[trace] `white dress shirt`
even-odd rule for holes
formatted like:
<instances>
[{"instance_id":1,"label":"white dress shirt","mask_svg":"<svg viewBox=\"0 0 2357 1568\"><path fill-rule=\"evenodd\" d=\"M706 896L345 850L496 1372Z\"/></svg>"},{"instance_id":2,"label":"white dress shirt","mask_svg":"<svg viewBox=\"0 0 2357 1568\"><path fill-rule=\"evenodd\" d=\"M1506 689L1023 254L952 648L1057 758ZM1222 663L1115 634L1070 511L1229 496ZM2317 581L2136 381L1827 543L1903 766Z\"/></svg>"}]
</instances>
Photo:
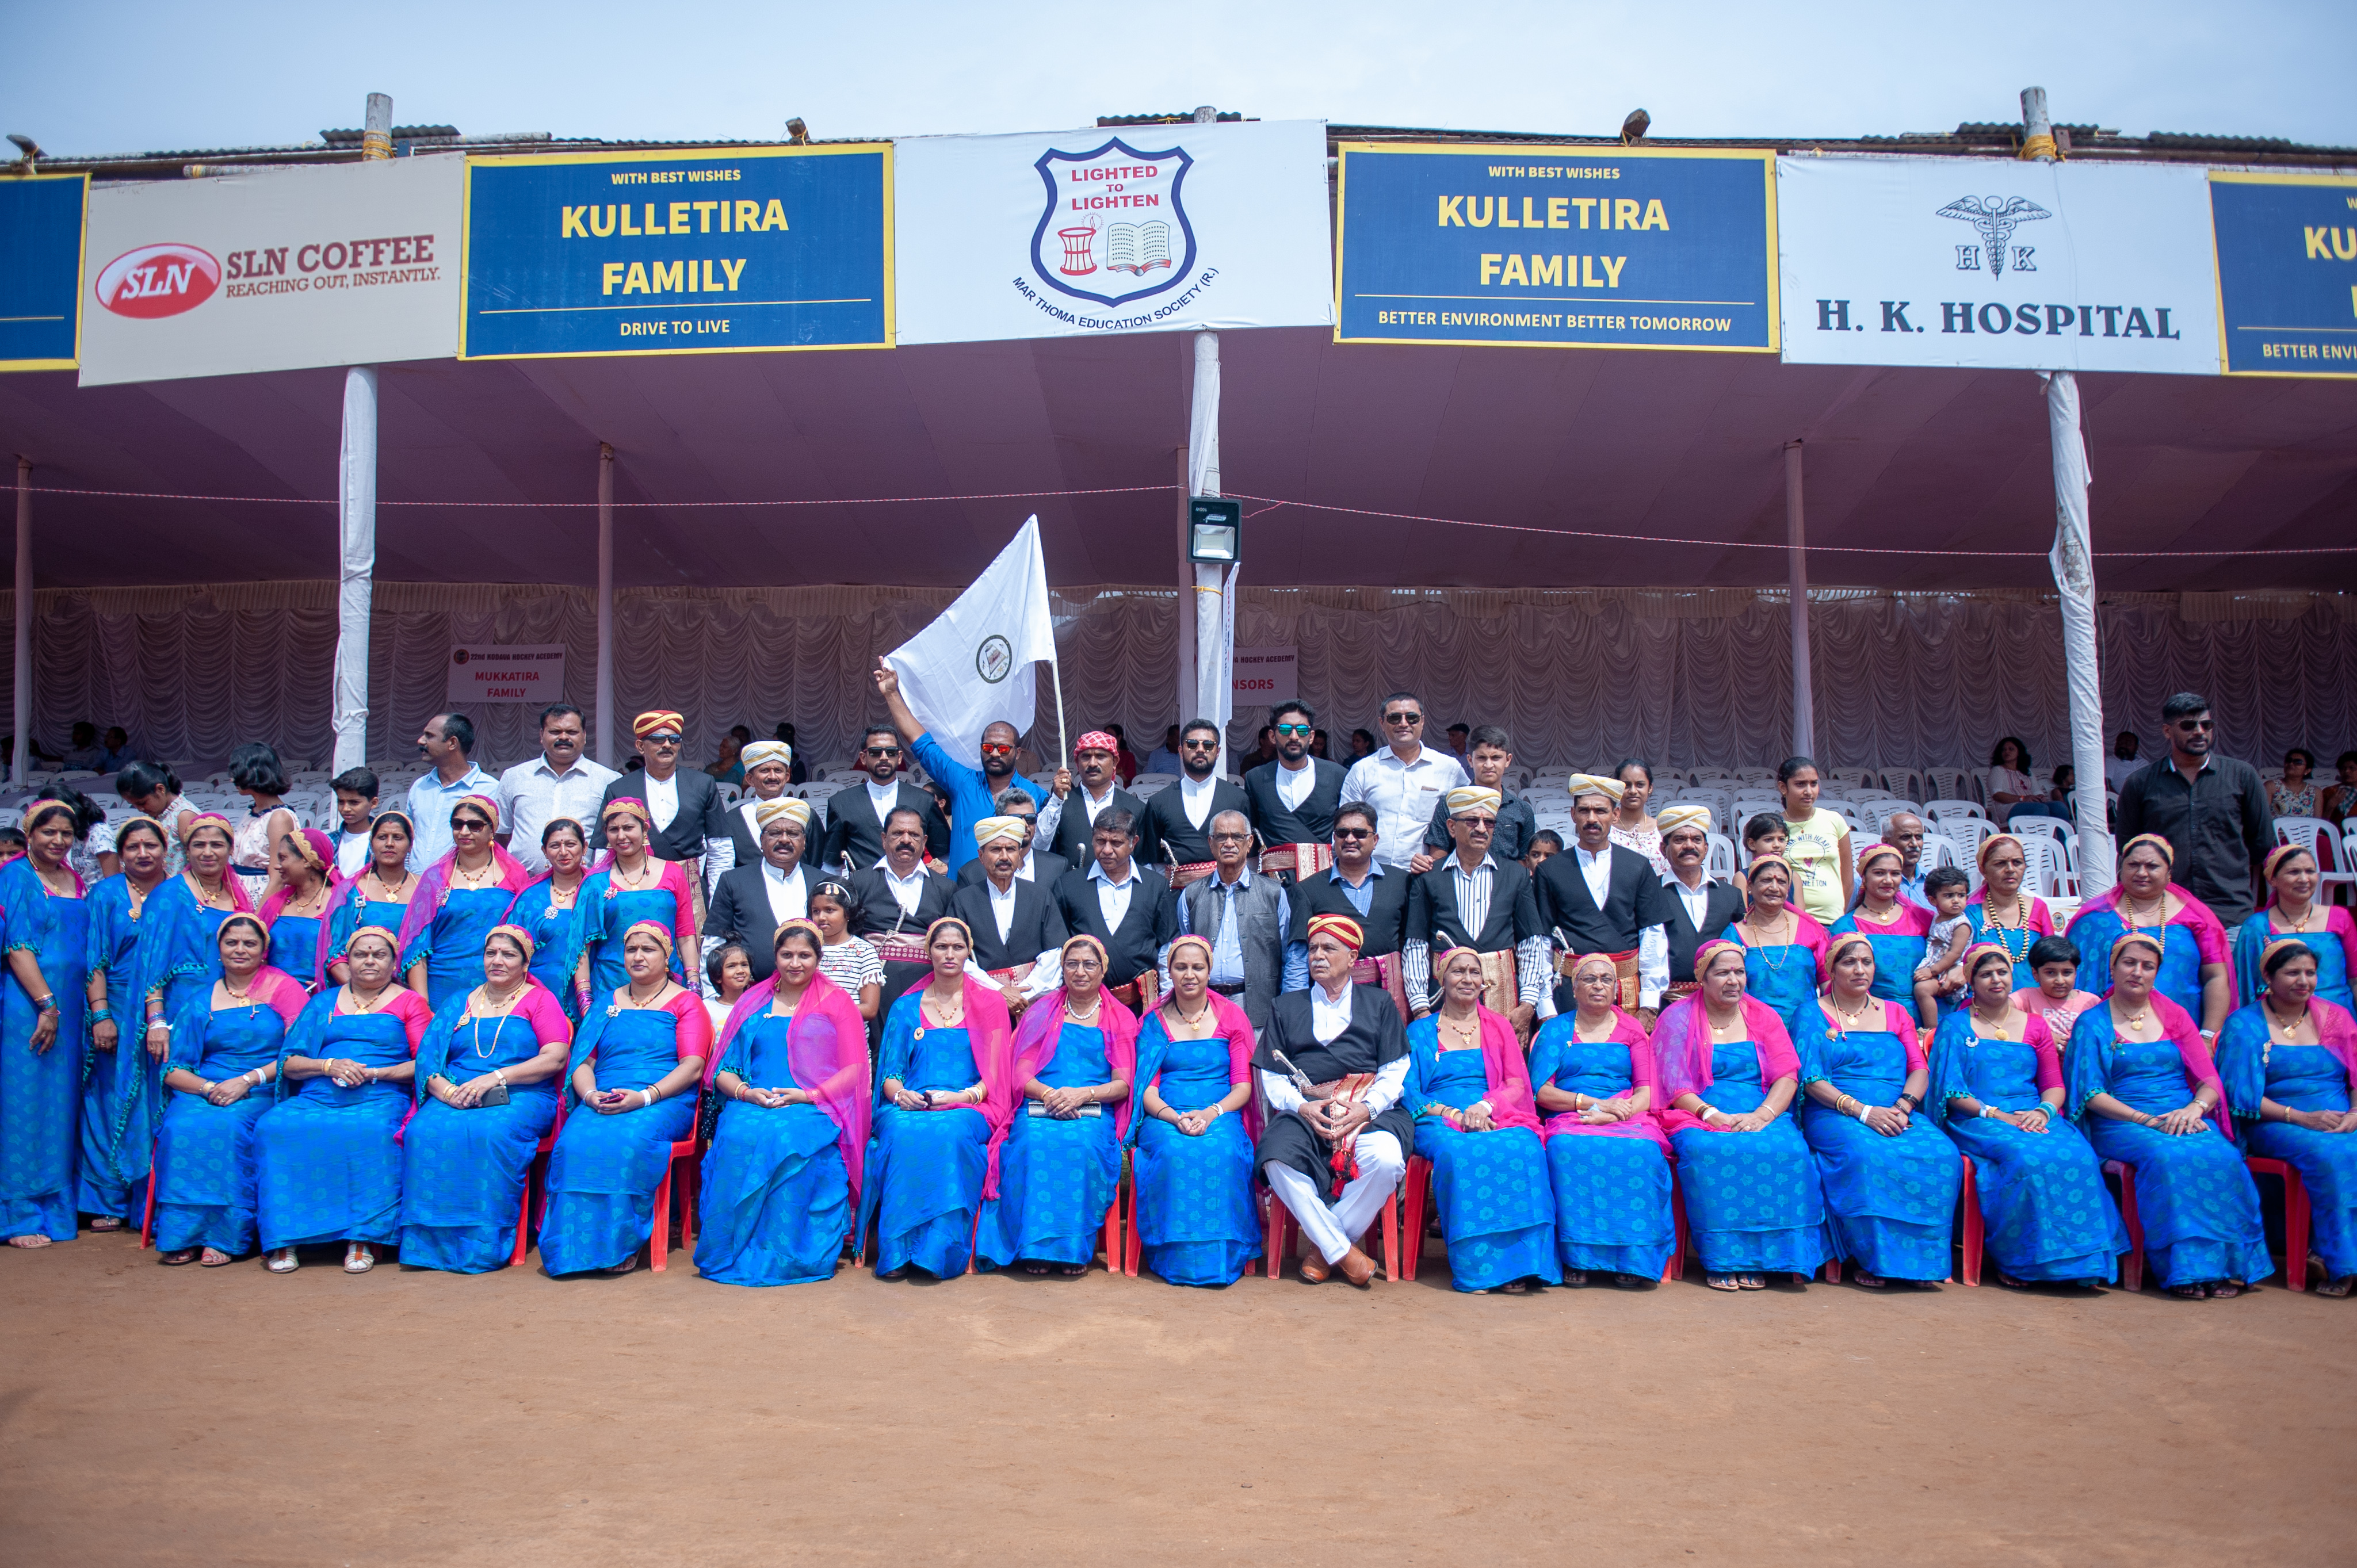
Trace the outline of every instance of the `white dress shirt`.
<instances>
[{"instance_id":1,"label":"white dress shirt","mask_svg":"<svg viewBox=\"0 0 2357 1568\"><path fill-rule=\"evenodd\" d=\"M1036 999L1061 983L1060 955L1052 949L1036 954L1031 972L1019 987L1026 999ZM1002 945L1010 938L1016 908L1017 890L1014 878L1003 895L987 875L982 881L991 904L996 932ZM965 972L983 985L996 989L1001 983L970 957Z\"/></svg>"},{"instance_id":2,"label":"white dress shirt","mask_svg":"<svg viewBox=\"0 0 2357 1568\"><path fill-rule=\"evenodd\" d=\"M1287 811L1296 812L1313 791L1317 772L1313 759L1306 757L1298 769L1290 768L1280 759L1275 773L1275 787L1278 799Z\"/></svg>"},{"instance_id":3,"label":"white dress shirt","mask_svg":"<svg viewBox=\"0 0 2357 1568\"><path fill-rule=\"evenodd\" d=\"M604 789L619 774L584 757L561 772L554 768L544 755L509 768L500 777L499 790L503 808L503 824L511 835L510 853L535 875L548 869L541 841L549 822L568 817L584 824L585 838L597 822Z\"/></svg>"},{"instance_id":4,"label":"white dress shirt","mask_svg":"<svg viewBox=\"0 0 2357 1568\"><path fill-rule=\"evenodd\" d=\"M764 875L764 885L774 920L780 926L789 919L807 918L808 880L799 864L790 875L765 860L761 863Z\"/></svg>"},{"instance_id":5,"label":"white dress shirt","mask_svg":"<svg viewBox=\"0 0 2357 1568\"><path fill-rule=\"evenodd\" d=\"M415 829L409 864L413 870L425 871L454 849L449 817L457 798L471 793L499 799L499 782L470 761L466 771L457 780L445 784L437 771L429 772L413 783L408 793L408 810Z\"/></svg>"},{"instance_id":6,"label":"white dress shirt","mask_svg":"<svg viewBox=\"0 0 2357 1568\"><path fill-rule=\"evenodd\" d=\"M1496 879L1497 861L1486 853L1478 865L1468 872L1459 854L1452 854L1447 863L1452 874L1452 886L1460 921L1469 937L1478 940L1488 923ZM1520 940L1516 944L1516 1000L1539 1010L1552 990L1548 983L1549 943L1543 934ZM1429 940L1410 938L1402 948L1402 979L1412 1008L1427 1009L1438 1004L1431 983Z\"/></svg>"},{"instance_id":7,"label":"white dress shirt","mask_svg":"<svg viewBox=\"0 0 2357 1568\"><path fill-rule=\"evenodd\" d=\"M1126 876L1117 884L1106 875L1101 863L1092 860L1087 875L1097 882L1097 896L1108 934L1118 930L1130 905L1133 894L1140 885L1138 872L1134 857L1128 864Z\"/></svg>"},{"instance_id":8,"label":"white dress shirt","mask_svg":"<svg viewBox=\"0 0 2357 1568\"><path fill-rule=\"evenodd\" d=\"M1092 831L1097 817L1114 801L1118 786L1117 782L1109 782L1102 797L1091 796L1085 782L1080 782L1068 797L1055 796L1051 791L1039 808L1037 827L1037 842L1053 842L1060 822L1061 812L1068 800L1081 800Z\"/></svg>"},{"instance_id":9,"label":"white dress shirt","mask_svg":"<svg viewBox=\"0 0 2357 1568\"><path fill-rule=\"evenodd\" d=\"M1199 781L1183 776L1178 783L1182 810L1190 825L1199 831L1203 828L1209 817L1216 787L1221 781L1216 774Z\"/></svg>"},{"instance_id":10,"label":"white dress shirt","mask_svg":"<svg viewBox=\"0 0 2357 1568\"><path fill-rule=\"evenodd\" d=\"M898 809L900 785L897 779L889 783L879 785L871 777L864 780L865 788L879 825L886 822L891 811Z\"/></svg>"},{"instance_id":11,"label":"white dress shirt","mask_svg":"<svg viewBox=\"0 0 2357 1568\"><path fill-rule=\"evenodd\" d=\"M1339 1002L1329 997L1323 984L1310 986L1313 1037L1319 1043L1329 1045L1351 1026L1353 1012L1353 988L1346 983ZM1379 1116L1400 1100L1412 1057L1405 1055L1377 1069L1374 1082L1361 1098L1371 1117ZM1300 1109L1307 1102L1287 1073L1264 1069L1261 1075L1264 1096L1271 1112L1281 1113Z\"/></svg>"},{"instance_id":12,"label":"white dress shirt","mask_svg":"<svg viewBox=\"0 0 2357 1568\"><path fill-rule=\"evenodd\" d=\"M678 775L675 770L670 778L658 779L650 773L641 774L641 780L645 788L646 800L656 832L666 830L676 817L680 808Z\"/></svg>"},{"instance_id":13,"label":"white dress shirt","mask_svg":"<svg viewBox=\"0 0 2357 1568\"><path fill-rule=\"evenodd\" d=\"M881 871L887 886L906 918L914 919L927 874L924 864L921 859L909 876L903 878L893 871L888 856L879 857L875 867Z\"/></svg>"},{"instance_id":14,"label":"white dress shirt","mask_svg":"<svg viewBox=\"0 0 2357 1568\"><path fill-rule=\"evenodd\" d=\"M1353 764L1342 785L1339 804L1365 802L1378 813L1378 857L1392 867L1404 869L1421 850L1436 808L1445 791L1465 786L1469 778L1456 758L1426 746L1413 764L1403 762L1394 749L1384 748Z\"/></svg>"},{"instance_id":15,"label":"white dress shirt","mask_svg":"<svg viewBox=\"0 0 2357 1568\"><path fill-rule=\"evenodd\" d=\"M1640 929L1638 948L1640 1006L1658 1008L1669 983L1668 938L1665 927L1656 924ZM1576 843L1569 848L1597 908L1601 911L1609 896L1613 845L1609 842L1605 850L1595 854ZM1550 983L1537 1007L1541 1017L1555 1016L1554 986ZM1699 928L1703 911L1702 894L1687 899L1688 917ZM1662 881L1684 898L1687 891L1674 875L1663 875ZM1705 933L1706 940L1716 933Z\"/></svg>"}]
</instances>

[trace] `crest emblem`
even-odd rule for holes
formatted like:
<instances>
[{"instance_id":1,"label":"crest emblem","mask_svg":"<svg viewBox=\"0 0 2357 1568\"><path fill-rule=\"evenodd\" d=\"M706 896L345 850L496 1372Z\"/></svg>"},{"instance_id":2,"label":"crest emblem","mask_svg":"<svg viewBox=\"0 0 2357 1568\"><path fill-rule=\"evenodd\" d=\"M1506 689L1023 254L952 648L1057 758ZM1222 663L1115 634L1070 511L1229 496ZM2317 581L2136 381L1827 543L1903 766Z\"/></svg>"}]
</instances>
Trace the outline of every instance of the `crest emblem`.
<instances>
[{"instance_id":1,"label":"crest emblem","mask_svg":"<svg viewBox=\"0 0 2357 1568\"><path fill-rule=\"evenodd\" d=\"M1059 293L1112 307L1168 290L1193 273L1197 242L1182 203L1182 186L1194 159L1181 147L1142 153L1115 137L1085 154L1049 149L1035 163L1045 186L1046 203L1031 243L1031 262L1037 277Z\"/></svg>"},{"instance_id":2,"label":"crest emblem","mask_svg":"<svg viewBox=\"0 0 2357 1568\"><path fill-rule=\"evenodd\" d=\"M984 639L977 649L975 661L978 675L987 683L996 684L1004 682L1010 672L1014 662L1011 647L1007 638L994 633Z\"/></svg>"},{"instance_id":3,"label":"crest emblem","mask_svg":"<svg viewBox=\"0 0 2357 1568\"><path fill-rule=\"evenodd\" d=\"M1986 250L1988 272L1995 277L2007 271L2010 238L2018 225L2051 217L2050 211L2022 197L1975 196L1967 195L1938 209L1936 215L1970 223L1981 234L1985 246L1958 245L1957 270L1979 270L1979 252ZM2033 246L2013 248L2013 265L2018 272L2035 271Z\"/></svg>"}]
</instances>

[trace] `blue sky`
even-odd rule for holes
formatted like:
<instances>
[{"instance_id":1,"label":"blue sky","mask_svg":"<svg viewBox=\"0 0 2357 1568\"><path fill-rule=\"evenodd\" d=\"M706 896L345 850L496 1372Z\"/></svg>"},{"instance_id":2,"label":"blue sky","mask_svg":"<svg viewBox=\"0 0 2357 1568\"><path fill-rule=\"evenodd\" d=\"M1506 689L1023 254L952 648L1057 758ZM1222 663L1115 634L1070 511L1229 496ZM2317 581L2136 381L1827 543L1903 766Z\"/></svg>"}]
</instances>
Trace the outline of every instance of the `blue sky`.
<instances>
[{"instance_id":1,"label":"blue sky","mask_svg":"<svg viewBox=\"0 0 2357 1568\"><path fill-rule=\"evenodd\" d=\"M468 133L538 131L621 138L773 138L795 113L823 136L1062 129L1109 113L1172 112L1207 102L1264 118L1608 134L1639 104L1663 135L1835 135L1950 128L1961 120L2015 120L2022 85L2048 87L2057 119L2123 129L2227 133L2357 146L2357 102L2346 70L2357 52L2357 4L2092 0L2075 6L1442 5L1372 0L1335 7L1204 0L1184 5L605 4L205 6L141 3L35 5L5 0L0 130L28 133L57 156L304 142L324 127L358 125L366 91L393 93L397 123L449 123Z\"/></svg>"}]
</instances>

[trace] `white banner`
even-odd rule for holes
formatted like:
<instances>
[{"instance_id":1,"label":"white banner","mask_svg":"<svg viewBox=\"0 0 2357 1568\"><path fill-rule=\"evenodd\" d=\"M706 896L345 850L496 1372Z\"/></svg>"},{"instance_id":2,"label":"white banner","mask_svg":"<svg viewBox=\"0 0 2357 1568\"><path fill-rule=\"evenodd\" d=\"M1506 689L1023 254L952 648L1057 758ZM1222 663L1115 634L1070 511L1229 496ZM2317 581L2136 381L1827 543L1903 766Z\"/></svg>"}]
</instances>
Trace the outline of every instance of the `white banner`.
<instances>
[{"instance_id":1,"label":"white banner","mask_svg":"<svg viewBox=\"0 0 2357 1568\"><path fill-rule=\"evenodd\" d=\"M464 158L434 156L96 188L90 196L84 258L81 385L448 357L456 354L460 292L460 229Z\"/></svg>"},{"instance_id":2,"label":"white banner","mask_svg":"<svg viewBox=\"0 0 2357 1568\"><path fill-rule=\"evenodd\" d=\"M1238 648L1233 650L1232 690L1234 710L1298 699L1298 659L1296 646L1265 648Z\"/></svg>"},{"instance_id":3,"label":"white banner","mask_svg":"<svg viewBox=\"0 0 2357 1568\"><path fill-rule=\"evenodd\" d=\"M968 767L980 767L980 736L992 722L1007 721L1019 735L1031 727L1035 713L1035 663L1056 659L1052 615L1044 573L1044 558L1035 514L984 573L924 630L884 657L899 679L901 697L943 750Z\"/></svg>"},{"instance_id":4,"label":"white banner","mask_svg":"<svg viewBox=\"0 0 2357 1568\"><path fill-rule=\"evenodd\" d=\"M1093 128L1052 134L902 139L895 144L896 308L899 343L987 340L1107 332L1331 325L1331 250L1325 128L1321 122L1252 122Z\"/></svg>"},{"instance_id":5,"label":"white banner","mask_svg":"<svg viewBox=\"0 0 2357 1568\"><path fill-rule=\"evenodd\" d=\"M546 645L454 645L448 669L447 702L453 711L467 713L471 705L513 703L546 704L564 702L566 644Z\"/></svg>"},{"instance_id":6,"label":"white banner","mask_svg":"<svg viewBox=\"0 0 2357 1568\"><path fill-rule=\"evenodd\" d=\"M2154 166L1878 156L1778 159L1783 360L1793 362L2217 374L2220 369L2215 280L2206 172L2192 166Z\"/></svg>"}]
</instances>

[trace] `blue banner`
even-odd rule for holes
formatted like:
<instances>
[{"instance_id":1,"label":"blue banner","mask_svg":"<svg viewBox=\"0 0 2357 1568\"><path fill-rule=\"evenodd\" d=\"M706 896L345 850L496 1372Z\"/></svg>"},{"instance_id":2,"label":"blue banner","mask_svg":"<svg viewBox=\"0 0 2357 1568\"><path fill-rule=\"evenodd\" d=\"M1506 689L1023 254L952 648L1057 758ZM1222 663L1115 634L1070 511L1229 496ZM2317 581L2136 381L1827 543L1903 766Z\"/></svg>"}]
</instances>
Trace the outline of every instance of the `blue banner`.
<instances>
[{"instance_id":1,"label":"blue banner","mask_svg":"<svg viewBox=\"0 0 2357 1568\"><path fill-rule=\"evenodd\" d=\"M1339 196L1338 341L1397 342L1773 351L1779 349L1773 153L1525 145L1342 144Z\"/></svg>"},{"instance_id":2,"label":"blue banner","mask_svg":"<svg viewBox=\"0 0 2357 1568\"><path fill-rule=\"evenodd\" d=\"M893 335L891 150L887 143L608 155L496 156L469 161L460 358L507 358L748 351L891 346Z\"/></svg>"},{"instance_id":3,"label":"blue banner","mask_svg":"<svg viewBox=\"0 0 2357 1568\"><path fill-rule=\"evenodd\" d=\"M2224 368L2229 374L2357 376L2357 178L2327 176L2213 173L2211 188Z\"/></svg>"},{"instance_id":4,"label":"blue banner","mask_svg":"<svg viewBox=\"0 0 2357 1568\"><path fill-rule=\"evenodd\" d=\"M0 177L0 371L73 369L78 360L79 304L87 176Z\"/></svg>"}]
</instances>

